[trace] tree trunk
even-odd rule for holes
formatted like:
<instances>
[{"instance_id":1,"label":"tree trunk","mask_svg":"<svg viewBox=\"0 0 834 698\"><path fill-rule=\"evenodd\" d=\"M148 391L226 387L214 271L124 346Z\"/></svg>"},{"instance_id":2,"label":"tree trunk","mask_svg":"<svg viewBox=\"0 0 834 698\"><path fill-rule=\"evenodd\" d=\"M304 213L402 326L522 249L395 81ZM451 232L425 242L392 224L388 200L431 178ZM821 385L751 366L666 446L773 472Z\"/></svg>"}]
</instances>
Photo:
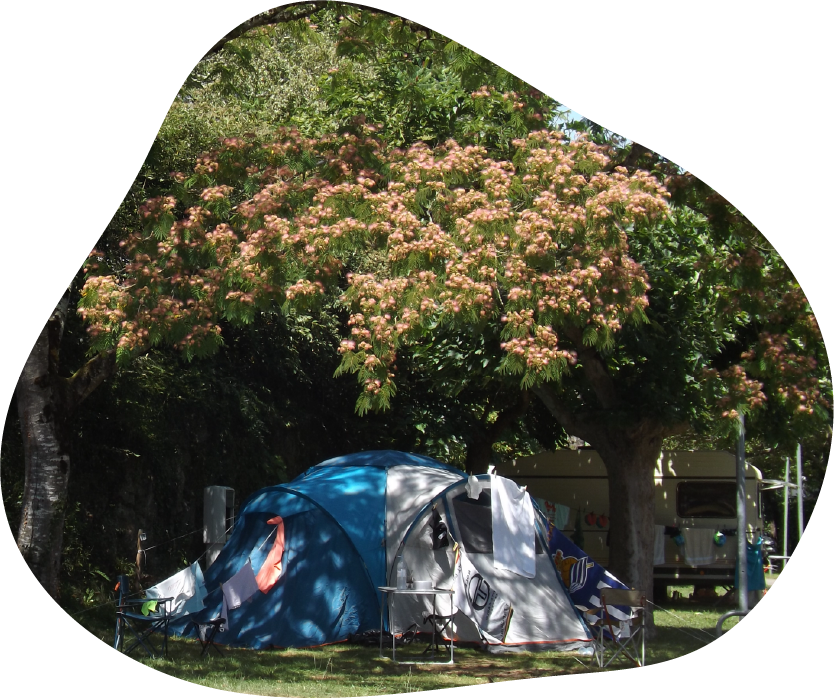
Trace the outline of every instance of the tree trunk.
<instances>
[{"instance_id":1,"label":"tree trunk","mask_svg":"<svg viewBox=\"0 0 834 698\"><path fill-rule=\"evenodd\" d=\"M51 596L57 599L59 571L70 464L65 423L65 402L62 382L57 373L58 350L62 336L69 297L65 297L42 330L26 362L18 382L16 394L24 449L25 479L21 518L17 539L18 548L35 576Z\"/></svg>"},{"instance_id":2,"label":"tree trunk","mask_svg":"<svg viewBox=\"0 0 834 698\"><path fill-rule=\"evenodd\" d=\"M655 520L654 469L662 448L662 437L659 429L628 433L614 434L612 438L596 439L593 445L607 467L609 494L610 544L609 569L612 574L631 587L646 591L647 599L652 600Z\"/></svg>"},{"instance_id":3,"label":"tree trunk","mask_svg":"<svg viewBox=\"0 0 834 698\"><path fill-rule=\"evenodd\" d=\"M69 305L69 293L66 293L41 332L25 364L15 389L24 451L24 487L21 516L17 539L18 548L36 578L52 597L57 599L59 588L58 583L70 468L68 424L77 406L115 369L115 357L113 353L97 355L70 378L59 376L60 349Z\"/></svg>"}]
</instances>

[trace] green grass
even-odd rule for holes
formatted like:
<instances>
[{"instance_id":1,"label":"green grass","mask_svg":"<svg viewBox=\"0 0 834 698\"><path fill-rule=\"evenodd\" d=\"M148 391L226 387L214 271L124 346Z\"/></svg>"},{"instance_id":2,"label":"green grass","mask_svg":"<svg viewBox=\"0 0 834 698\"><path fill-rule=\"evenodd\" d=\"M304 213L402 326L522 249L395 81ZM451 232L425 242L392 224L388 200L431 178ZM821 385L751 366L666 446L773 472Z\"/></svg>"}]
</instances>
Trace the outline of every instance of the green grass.
<instances>
[{"instance_id":1,"label":"green grass","mask_svg":"<svg viewBox=\"0 0 834 698\"><path fill-rule=\"evenodd\" d=\"M439 689L529 678L593 672L588 656L551 652L490 655L473 648L455 648L455 665L398 664L378 657L378 648L341 644L312 649L269 650L265 651L221 648L226 657L218 657L213 650L203 658L198 641L173 638L169 642L169 658L154 659L133 655L138 661L174 677L212 688L256 695L313 698L379 695ZM693 652L715 639L715 625L721 615L733 607L724 598L688 599L693 587L676 588L681 598L659 603L663 610L655 610L655 632L647 643L647 663L656 664ZM84 622L86 627L109 645L112 641L112 623L108 625L109 614L102 612ZM402 655L419 653L423 646L418 643L404 648ZM723 624L726 632L739 622L736 617ZM624 662L606 670L626 668L631 665Z\"/></svg>"}]
</instances>

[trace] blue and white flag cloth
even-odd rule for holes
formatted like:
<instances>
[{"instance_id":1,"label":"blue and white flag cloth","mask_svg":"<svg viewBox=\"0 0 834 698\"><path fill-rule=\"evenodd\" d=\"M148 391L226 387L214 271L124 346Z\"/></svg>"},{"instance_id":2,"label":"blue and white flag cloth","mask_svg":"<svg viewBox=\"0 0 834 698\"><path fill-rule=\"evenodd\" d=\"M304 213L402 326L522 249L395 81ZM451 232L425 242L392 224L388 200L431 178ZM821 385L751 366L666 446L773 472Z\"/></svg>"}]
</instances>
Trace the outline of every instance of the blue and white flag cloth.
<instances>
[{"instance_id":1,"label":"blue and white flag cloth","mask_svg":"<svg viewBox=\"0 0 834 698\"><path fill-rule=\"evenodd\" d=\"M582 611L588 611L600 607L600 592L605 588L625 589L629 588L597 563L566 536L554 526L548 525L548 543L549 551L565 586L575 606ZM612 617L625 621L630 618L630 610L614 608L610 609Z\"/></svg>"}]
</instances>

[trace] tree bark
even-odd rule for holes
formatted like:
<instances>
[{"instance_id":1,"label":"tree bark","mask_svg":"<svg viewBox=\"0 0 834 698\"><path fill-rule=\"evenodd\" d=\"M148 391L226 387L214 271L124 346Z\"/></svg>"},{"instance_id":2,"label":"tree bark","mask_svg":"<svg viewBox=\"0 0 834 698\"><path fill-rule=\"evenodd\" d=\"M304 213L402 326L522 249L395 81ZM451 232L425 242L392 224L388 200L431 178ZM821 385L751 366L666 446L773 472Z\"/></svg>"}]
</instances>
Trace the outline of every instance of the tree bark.
<instances>
[{"instance_id":1,"label":"tree bark","mask_svg":"<svg viewBox=\"0 0 834 698\"><path fill-rule=\"evenodd\" d=\"M63 391L57 371L58 351L63 333L69 299L66 295L41 332L25 364L17 385L17 401L24 449L25 477L21 519L17 540L18 548L35 576L51 596L58 597L58 579L70 462L63 416L64 408Z\"/></svg>"},{"instance_id":2,"label":"tree bark","mask_svg":"<svg viewBox=\"0 0 834 698\"><path fill-rule=\"evenodd\" d=\"M655 513L654 470L662 448L663 432L658 424L643 423L641 427L630 432L616 430L607 437L598 438L592 443L605 464L608 475L610 530L609 572L631 587L645 591L648 599L652 600Z\"/></svg>"},{"instance_id":3,"label":"tree bark","mask_svg":"<svg viewBox=\"0 0 834 698\"><path fill-rule=\"evenodd\" d=\"M113 354L96 356L69 379L59 376L60 349L69 305L69 294L66 294L42 330L25 364L17 384L16 395L23 442L25 475L21 517L17 538L18 548L36 578L53 598L57 598L59 590L58 584L70 467L68 424L74 410L116 367Z\"/></svg>"}]
</instances>

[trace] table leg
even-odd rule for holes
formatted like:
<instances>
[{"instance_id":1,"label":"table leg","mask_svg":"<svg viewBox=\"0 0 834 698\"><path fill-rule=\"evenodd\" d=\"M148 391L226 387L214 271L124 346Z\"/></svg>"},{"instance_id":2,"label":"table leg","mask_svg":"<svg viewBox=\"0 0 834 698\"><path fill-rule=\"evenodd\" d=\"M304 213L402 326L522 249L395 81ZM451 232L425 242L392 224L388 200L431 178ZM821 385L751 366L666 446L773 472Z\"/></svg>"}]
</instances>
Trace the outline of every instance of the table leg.
<instances>
[{"instance_id":1,"label":"table leg","mask_svg":"<svg viewBox=\"0 0 834 698\"><path fill-rule=\"evenodd\" d=\"M450 663L454 664L454 641L455 633L454 610L454 604L451 602L452 598L450 595L450 609L451 617L449 625L451 629L450 632Z\"/></svg>"},{"instance_id":2,"label":"table leg","mask_svg":"<svg viewBox=\"0 0 834 698\"><path fill-rule=\"evenodd\" d=\"M433 594L432 627L432 660L435 656L435 652L438 648L436 640L436 631L437 627L436 614L436 594L437 593Z\"/></svg>"},{"instance_id":3,"label":"table leg","mask_svg":"<svg viewBox=\"0 0 834 698\"><path fill-rule=\"evenodd\" d=\"M394 624L395 610L395 598L396 594L389 594L389 624L392 637L392 661L396 662L396 641Z\"/></svg>"},{"instance_id":4,"label":"table leg","mask_svg":"<svg viewBox=\"0 0 834 698\"><path fill-rule=\"evenodd\" d=\"M379 650L379 654L380 658L383 658L383 643L384 621L384 611L386 607L387 601L387 593L383 591L381 593L380 616L380 627Z\"/></svg>"}]
</instances>

